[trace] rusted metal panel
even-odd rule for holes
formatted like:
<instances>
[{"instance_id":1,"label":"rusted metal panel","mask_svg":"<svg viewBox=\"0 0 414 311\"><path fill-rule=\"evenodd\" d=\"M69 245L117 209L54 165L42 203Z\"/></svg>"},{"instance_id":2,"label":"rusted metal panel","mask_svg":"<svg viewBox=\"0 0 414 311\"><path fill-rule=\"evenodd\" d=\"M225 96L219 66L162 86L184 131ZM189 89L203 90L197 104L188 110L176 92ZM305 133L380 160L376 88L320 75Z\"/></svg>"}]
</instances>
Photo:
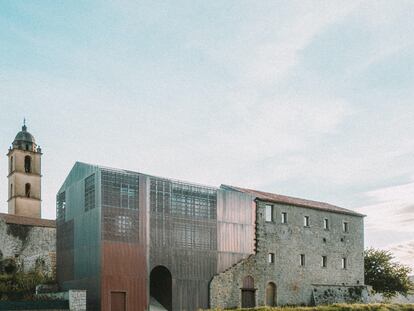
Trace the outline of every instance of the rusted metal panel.
<instances>
[{"instance_id":1,"label":"rusted metal panel","mask_svg":"<svg viewBox=\"0 0 414 311\"><path fill-rule=\"evenodd\" d=\"M145 258L145 249L141 246L129 243L113 242L108 242L104 241L102 245L102 266L101 301L102 311L114 311L110 309L111 304L110 302L111 292L126 292L126 302L127 310L145 311L148 302L147 297L147 272Z\"/></svg>"},{"instance_id":2,"label":"rusted metal panel","mask_svg":"<svg viewBox=\"0 0 414 311\"><path fill-rule=\"evenodd\" d=\"M135 173L102 170L102 254L101 262L102 266L101 275L101 311L111 311L111 292L124 292L126 296L126 310L133 310L142 311L146 310L148 303L147 251L146 226L146 204L139 204L146 202L147 184L143 177Z\"/></svg>"}]
</instances>

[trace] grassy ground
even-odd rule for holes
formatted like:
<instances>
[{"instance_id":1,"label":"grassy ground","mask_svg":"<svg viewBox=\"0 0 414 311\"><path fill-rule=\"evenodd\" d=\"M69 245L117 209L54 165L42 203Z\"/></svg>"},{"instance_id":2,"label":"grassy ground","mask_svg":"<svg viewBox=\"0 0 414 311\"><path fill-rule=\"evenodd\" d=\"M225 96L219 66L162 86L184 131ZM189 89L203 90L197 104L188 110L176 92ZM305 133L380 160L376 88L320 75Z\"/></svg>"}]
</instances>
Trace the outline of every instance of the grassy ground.
<instances>
[{"instance_id":1,"label":"grassy ground","mask_svg":"<svg viewBox=\"0 0 414 311\"><path fill-rule=\"evenodd\" d=\"M326 306L308 307L273 307L275 308L267 307L260 307L252 309L238 309L236 310L267 311L353 311L357 310L368 311L414 311L414 304L337 304L333 305ZM222 311L219 309L213 309L209 311Z\"/></svg>"}]
</instances>

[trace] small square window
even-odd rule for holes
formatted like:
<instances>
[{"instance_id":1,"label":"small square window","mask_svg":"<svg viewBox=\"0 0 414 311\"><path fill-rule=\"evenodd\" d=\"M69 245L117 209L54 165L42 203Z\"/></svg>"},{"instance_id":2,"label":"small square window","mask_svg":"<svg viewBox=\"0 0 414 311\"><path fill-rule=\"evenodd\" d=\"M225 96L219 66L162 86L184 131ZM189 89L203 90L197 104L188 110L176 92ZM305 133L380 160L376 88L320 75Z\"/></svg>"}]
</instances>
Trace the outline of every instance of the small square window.
<instances>
[{"instance_id":1,"label":"small square window","mask_svg":"<svg viewBox=\"0 0 414 311\"><path fill-rule=\"evenodd\" d=\"M349 233L349 226L348 222L343 222L343 232L347 233L348 231Z\"/></svg>"},{"instance_id":2,"label":"small square window","mask_svg":"<svg viewBox=\"0 0 414 311\"><path fill-rule=\"evenodd\" d=\"M288 219L287 217L287 213L286 212L282 212L281 217L282 215L281 221L282 219L282 223L287 223Z\"/></svg>"},{"instance_id":3,"label":"small square window","mask_svg":"<svg viewBox=\"0 0 414 311\"><path fill-rule=\"evenodd\" d=\"M324 228L325 230L329 230L329 221L326 217L324 220Z\"/></svg>"},{"instance_id":4,"label":"small square window","mask_svg":"<svg viewBox=\"0 0 414 311\"><path fill-rule=\"evenodd\" d=\"M304 227L309 227L310 225L309 216L304 216Z\"/></svg>"},{"instance_id":5,"label":"small square window","mask_svg":"<svg viewBox=\"0 0 414 311\"><path fill-rule=\"evenodd\" d=\"M302 254L300 256L300 266L305 266L305 256L306 255Z\"/></svg>"},{"instance_id":6,"label":"small square window","mask_svg":"<svg viewBox=\"0 0 414 311\"><path fill-rule=\"evenodd\" d=\"M268 256L268 263L274 263L274 256L275 258L274 253L269 253Z\"/></svg>"},{"instance_id":7,"label":"small square window","mask_svg":"<svg viewBox=\"0 0 414 311\"><path fill-rule=\"evenodd\" d=\"M342 258L342 269L347 269L347 258L343 257L345 258Z\"/></svg>"},{"instance_id":8,"label":"small square window","mask_svg":"<svg viewBox=\"0 0 414 311\"><path fill-rule=\"evenodd\" d=\"M266 205L265 208L265 218L266 222L272 222L274 221L273 216L273 205Z\"/></svg>"},{"instance_id":9,"label":"small square window","mask_svg":"<svg viewBox=\"0 0 414 311\"><path fill-rule=\"evenodd\" d=\"M325 268L327 267L327 256L322 256L322 267Z\"/></svg>"}]
</instances>

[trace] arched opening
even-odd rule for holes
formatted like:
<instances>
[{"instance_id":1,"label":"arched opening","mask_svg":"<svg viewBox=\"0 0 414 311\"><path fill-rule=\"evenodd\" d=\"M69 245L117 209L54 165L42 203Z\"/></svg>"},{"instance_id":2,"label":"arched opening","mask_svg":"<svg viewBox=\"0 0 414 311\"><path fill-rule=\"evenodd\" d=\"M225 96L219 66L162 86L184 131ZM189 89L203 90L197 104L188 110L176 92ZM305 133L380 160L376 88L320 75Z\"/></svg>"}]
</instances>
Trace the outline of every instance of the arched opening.
<instances>
[{"instance_id":1,"label":"arched opening","mask_svg":"<svg viewBox=\"0 0 414 311\"><path fill-rule=\"evenodd\" d=\"M25 167L25 172L27 173L31 173L31 158L30 156L26 156L24 161Z\"/></svg>"},{"instance_id":2,"label":"arched opening","mask_svg":"<svg viewBox=\"0 0 414 311\"><path fill-rule=\"evenodd\" d=\"M243 280L243 286L241 289L241 304L242 308L251 308L255 307L255 295L254 280L252 276L246 276Z\"/></svg>"},{"instance_id":3,"label":"arched opening","mask_svg":"<svg viewBox=\"0 0 414 311\"><path fill-rule=\"evenodd\" d=\"M26 183L25 186L25 195L26 197L30 197L31 193L31 185L30 183Z\"/></svg>"},{"instance_id":4,"label":"arched opening","mask_svg":"<svg viewBox=\"0 0 414 311\"><path fill-rule=\"evenodd\" d=\"M171 311L172 309L172 277L170 271L166 267L162 266L157 266L151 271L150 276L150 292L151 300L154 299L166 309L166 310Z\"/></svg>"},{"instance_id":5,"label":"arched opening","mask_svg":"<svg viewBox=\"0 0 414 311\"><path fill-rule=\"evenodd\" d=\"M266 287L266 305L269 306L276 306L276 286L273 282L269 282Z\"/></svg>"},{"instance_id":6,"label":"arched opening","mask_svg":"<svg viewBox=\"0 0 414 311\"><path fill-rule=\"evenodd\" d=\"M13 156L11 156L10 161L10 173L14 172L13 171Z\"/></svg>"},{"instance_id":7,"label":"arched opening","mask_svg":"<svg viewBox=\"0 0 414 311\"><path fill-rule=\"evenodd\" d=\"M10 197L9 195L10 199L13 195L13 184L11 184L10 187Z\"/></svg>"}]
</instances>

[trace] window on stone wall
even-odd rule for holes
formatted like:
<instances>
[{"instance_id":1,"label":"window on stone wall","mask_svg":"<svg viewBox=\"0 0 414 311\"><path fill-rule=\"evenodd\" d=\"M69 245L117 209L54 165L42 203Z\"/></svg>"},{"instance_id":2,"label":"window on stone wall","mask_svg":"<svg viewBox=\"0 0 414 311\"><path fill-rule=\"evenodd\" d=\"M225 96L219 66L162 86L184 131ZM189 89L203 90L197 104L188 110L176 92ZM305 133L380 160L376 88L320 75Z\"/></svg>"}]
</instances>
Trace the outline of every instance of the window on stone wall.
<instances>
[{"instance_id":1,"label":"window on stone wall","mask_svg":"<svg viewBox=\"0 0 414 311\"><path fill-rule=\"evenodd\" d=\"M266 205L265 208L265 218L266 222L272 222L274 221L273 214L273 205Z\"/></svg>"},{"instance_id":2,"label":"window on stone wall","mask_svg":"<svg viewBox=\"0 0 414 311\"><path fill-rule=\"evenodd\" d=\"M283 223L287 223L288 219L287 214L286 212L282 212L281 217L281 222Z\"/></svg>"},{"instance_id":3,"label":"window on stone wall","mask_svg":"<svg viewBox=\"0 0 414 311\"><path fill-rule=\"evenodd\" d=\"M324 220L324 228L325 230L329 230L329 221L326 217Z\"/></svg>"},{"instance_id":4,"label":"window on stone wall","mask_svg":"<svg viewBox=\"0 0 414 311\"><path fill-rule=\"evenodd\" d=\"M325 268L327 267L327 256L322 256L322 267Z\"/></svg>"},{"instance_id":5,"label":"window on stone wall","mask_svg":"<svg viewBox=\"0 0 414 311\"><path fill-rule=\"evenodd\" d=\"M349 233L349 226L348 222L343 222L343 232L347 233L348 231Z\"/></svg>"},{"instance_id":6,"label":"window on stone wall","mask_svg":"<svg viewBox=\"0 0 414 311\"><path fill-rule=\"evenodd\" d=\"M305 266L305 254L300 254L300 266Z\"/></svg>"},{"instance_id":7,"label":"window on stone wall","mask_svg":"<svg viewBox=\"0 0 414 311\"><path fill-rule=\"evenodd\" d=\"M274 253L269 253L268 256L268 263L274 263L275 256Z\"/></svg>"},{"instance_id":8,"label":"window on stone wall","mask_svg":"<svg viewBox=\"0 0 414 311\"><path fill-rule=\"evenodd\" d=\"M347 260L347 259L348 258L344 257L342 259L342 269L347 269L347 263L348 265Z\"/></svg>"},{"instance_id":9,"label":"window on stone wall","mask_svg":"<svg viewBox=\"0 0 414 311\"><path fill-rule=\"evenodd\" d=\"M309 216L304 216L304 227L309 227L310 225L310 223Z\"/></svg>"}]
</instances>

